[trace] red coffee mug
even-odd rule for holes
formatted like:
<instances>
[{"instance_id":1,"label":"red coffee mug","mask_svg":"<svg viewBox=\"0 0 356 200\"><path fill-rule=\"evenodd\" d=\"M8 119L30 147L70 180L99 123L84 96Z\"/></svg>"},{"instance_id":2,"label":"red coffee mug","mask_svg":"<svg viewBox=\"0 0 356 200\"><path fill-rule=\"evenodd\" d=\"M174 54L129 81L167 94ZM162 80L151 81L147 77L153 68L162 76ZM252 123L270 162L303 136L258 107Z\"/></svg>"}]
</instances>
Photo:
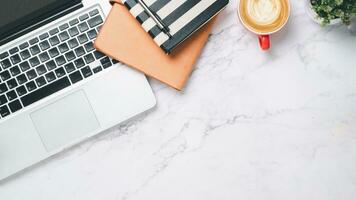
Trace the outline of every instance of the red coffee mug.
<instances>
[{"instance_id":1,"label":"red coffee mug","mask_svg":"<svg viewBox=\"0 0 356 200\"><path fill-rule=\"evenodd\" d=\"M279 27L274 30L270 32L264 32L253 29L248 26L244 21L246 20L243 20L241 15L240 8L241 1L245 1L244 0L240 0L240 2L238 5L238 15L241 22L245 28L254 33L257 35L258 35L259 43L262 50L268 50L270 47L271 46L270 41L270 34L272 34L279 31L280 30L285 26L290 16L290 4L288 0L288 15L283 23Z\"/></svg>"}]
</instances>

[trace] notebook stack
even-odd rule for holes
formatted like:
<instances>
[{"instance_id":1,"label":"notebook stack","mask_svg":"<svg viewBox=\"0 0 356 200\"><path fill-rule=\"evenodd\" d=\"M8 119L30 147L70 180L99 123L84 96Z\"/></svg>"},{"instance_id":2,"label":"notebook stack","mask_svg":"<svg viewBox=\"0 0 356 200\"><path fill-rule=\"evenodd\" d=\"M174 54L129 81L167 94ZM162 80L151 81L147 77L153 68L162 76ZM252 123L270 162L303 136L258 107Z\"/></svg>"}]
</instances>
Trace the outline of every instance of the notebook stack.
<instances>
[{"instance_id":1,"label":"notebook stack","mask_svg":"<svg viewBox=\"0 0 356 200\"><path fill-rule=\"evenodd\" d=\"M178 90L183 89L206 42L216 20L215 16L220 10L226 6L229 0L128 0L124 1L120 0L111 0L113 7L98 35L94 45L98 50L123 63Z\"/></svg>"},{"instance_id":2,"label":"notebook stack","mask_svg":"<svg viewBox=\"0 0 356 200\"><path fill-rule=\"evenodd\" d=\"M132 15L137 19L145 31L154 39L155 43L163 49L167 53L171 53L173 49L188 38L193 33L205 24L222 10L227 4L229 0L121 0L129 10Z\"/></svg>"}]
</instances>

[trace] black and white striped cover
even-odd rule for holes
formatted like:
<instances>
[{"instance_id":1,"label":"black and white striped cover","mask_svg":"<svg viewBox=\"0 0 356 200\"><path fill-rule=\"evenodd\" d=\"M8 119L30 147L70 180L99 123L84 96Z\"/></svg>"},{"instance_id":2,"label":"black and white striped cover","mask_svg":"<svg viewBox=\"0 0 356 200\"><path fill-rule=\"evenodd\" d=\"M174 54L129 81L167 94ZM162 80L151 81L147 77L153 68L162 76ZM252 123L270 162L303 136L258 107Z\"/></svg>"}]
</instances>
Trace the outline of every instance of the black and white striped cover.
<instances>
[{"instance_id":1,"label":"black and white striped cover","mask_svg":"<svg viewBox=\"0 0 356 200\"><path fill-rule=\"evenodd\" d=\"M130 12L141 24L145 31L149 33L156 43L167 53L171 53L172 50L207 22L218 13L228 4L228 0L143 0L153 13L154 11L170 29L171 38L161 30L154 20L152 19L137 0L121 0L125 5L130 11Z\"/></svg>"}]
</instances>

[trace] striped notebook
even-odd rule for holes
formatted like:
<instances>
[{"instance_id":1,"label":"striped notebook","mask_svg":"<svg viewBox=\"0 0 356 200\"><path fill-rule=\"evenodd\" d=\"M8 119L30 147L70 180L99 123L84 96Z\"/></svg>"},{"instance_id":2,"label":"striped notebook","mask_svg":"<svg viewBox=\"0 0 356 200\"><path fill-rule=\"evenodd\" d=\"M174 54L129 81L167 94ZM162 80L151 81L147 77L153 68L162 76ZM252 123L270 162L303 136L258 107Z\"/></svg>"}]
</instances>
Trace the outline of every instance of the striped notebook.
<instances>
[{"instance_id":1,"label":"striped notebook","mask_svg":"<svg viewBox=\"0 0 356 200\"><path fill-rule=\"evenodd\" d=\"M129 10L132 15L140 22L145 31L149 33L157 45L161 47L168 54L176 47L185 40L193 33L201 27L222 10L228 4L229 0L140 0L121 0ZM157 17L167 29L163 30L157 22ZM152 18L152 13L154 13L156 19Z\"/></svg>"}]
</instances>

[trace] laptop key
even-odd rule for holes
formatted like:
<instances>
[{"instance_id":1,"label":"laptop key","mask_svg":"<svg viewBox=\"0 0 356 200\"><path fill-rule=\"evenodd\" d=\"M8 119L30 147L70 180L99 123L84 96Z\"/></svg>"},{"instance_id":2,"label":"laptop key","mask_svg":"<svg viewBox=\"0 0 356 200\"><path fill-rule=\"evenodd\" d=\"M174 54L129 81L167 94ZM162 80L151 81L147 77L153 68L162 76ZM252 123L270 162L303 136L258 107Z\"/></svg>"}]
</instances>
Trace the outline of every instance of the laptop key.
<instances>
[{"instance_id":1,"label":"laptop key","mask_svg":"<svg viewBox=\"0 0 356 200\"><path fill-rule=\"evenodd\" d=\"M43 33L45 34L42 34L39 36L40 40L43 40L49 37L49 34L47 33Z\"/></svg>"},{"instance_id":2,"label":"laptop key","mask_svg":"<svg viewBox=\"0 0 356 200\"><path fill-rule=\"evenodd\" d=\"M26 61L18 65L20 66L20 67L23 72L28 71L26 70L30 69L30 66L28 62Z\"/></svg>"},{"instance_id":3,"label":"laptop key","mask_svg":"<svg viewBox=\"0 0 356 200\"><path fill-rule=\"evenodd\" d=\"M89 12L90 17L91 16L94 16L99 13L98 9L96 9Z\"/></svg>"},{"instance_id":4,"label":"laptop key","mask_svg":"<svg viewBox=\"0 0 356 200\"><path fill-rule=\"evenodd\" d=\"M94 73L98 73L98 72L102 71L102 70L101 66L97 66L99 67L95 67L93 70Z\"/></svg>"},{"instance_id":5,"label":"laptop key","mask_svg":"<svg viewBox=\"0 0 356 200\"><path fill-rule=\"evenodd\" d=\"M21 59L19 55L17 54L16 54L12 56L11 55L10 59L13 65L17 64L17 63L21 62Z\"/></svg>"},{"instance_id":6,"label":"laptop key","mask_svg":"<svg viewBox=\"0 0 356 200\"><path fill-rule=\"evenodd\" d=\"M6 96L4 95L0 95L0 106L1 106L8 102Z\"/></svg>"},{"instance_id":7,"label":"laptop key","mask_svg":"<svg viewBox=\"0 0 356 200\"><path fill-rule=\"evenodd\" d=\"M66 74L66 73L63 67L57 69L56 68L55 73L58 78L60 78Z\"/></svg>"},{"instance_id":8,"label":"laptop key","mask_svg":"<svg viewBox=\"0 0 356 200\"><path fill-rule=\"evenodd\" d=\"M22 107L22 106L19 100L15 100L15 101L9 103L8 105L12 113L13 113L21 109Z\"/></svg>"},{"instance_id":9,"label":"laptop key","mask_svg":"<svg viewBox=\"0 0 356 200\"><path fill-rule=\"evenodd\" d=\"M19 84L19 85L23 85L22 84L28 81L26 76L23 74L20 75L16 77L17 81Z\"/></svg>"},{"instance_id":10,"label":"laptop key","mask_svg":"<svg viewBox=\"0 0 356 200\"><path fill-rule=\"evenodd\" d=\"M99 59L105 56L104 54L98 51L94 51L94 55L96 59Z\"/></svg>"},{"instance_id":11,"label":"laptop key","mask_svg":"<svg viewBox=\"0 0 356 200\"><path fill-rule=\"evenodd\" d=\"M9 56L9 53L7 52L2 53L0 55L0 59L3 59Z\"/></svg>"},{"instance_id":12,"label":"laptop key","mask_svg":"<svg viewBox=\"0 0 356 200\"><path fill-rule=\"evenodd\" d=\"M93 43L91 42L89 42L84 45L86 51L89 52L93 51L94 50Z\"/></svg>"},{"instance_id":13,"label":"laptop key","mask_svg":"<svg viewBox=\"0 0 356 200\"><path fill-rule=\"evenodd\" d=\"M77 71L69 75L70 79L73 84L83 79L82 75L81 75L80 71Z\"/></svg>"},{"instance_id":14,"label":"laptop key","mask_svg":"<svg viewBox=\"0 0 356 200\"><path fill-rule=\"evenodd\" d=\"M40 76L45 73L47 72L47 71L44 65L41 65L37 67L36 70L38 75Z\"/></svg>"},{"instance_id":15,"label":"laptop key","mask_svg":"<svg viewBox=\"0 0 356 200\"><path fill-rule=\"evenodd\" d=\"M56 63L52 60L46 63L46 68L47 66L48 71L50 71L56 68L57 67Z\"/></svg>"},{"instance_id":16,"label":"laptop key","mask_svg":"<svg viewBox=\"0 0 356 200\"><path fill-rule=\"evenodd\" d=\"M48 83L54 81L56 78L54 73L53 72L49 72L49 73L45 75L45 77Z\"/></svg>"},{"instance_id":17,"label":"laptop key","mask_svg":"<svg viewBox=\"0 0 356 200\"><path fill-rule=\"evenodd\" d=\"M26 86L21 85L23 86L19 86L21 87L16 88L16 93L17 91L18 96L22 96L26 94L27 92L26 88L24 87Z\"/></svg>"},{"instance_id":18,"label":"laptop key","mask_svg":"<svg viewBox=\"0 0 356 200\"><path fill-rule=\"evenodd\" d=\"M17 82L15 78L11 79L7 81L7 85L10 90L18 86Z\"/></svg>"},{"instance_id":19,"label":"laptop key","mask_svg":"<svg viewBox=\"0 0 356 200\"><path fill-rule=\"evenodd\" d=\"M69 63L64 66L64 67L67 73L70 73L75 70L75 67L73 63Z\"/></svg>"},{"instance_id":20,"label":"laptop key","mask_svg":"<svg viewBox=\"0 0 356 200\"><path fill-rule=\"evenodd\" d=\"M70 86L70 82L67 76L57 80L37 90L32 92L25 96L21 97L21 101L24 106L27 106L42 99L63 89L69 86Z\"/></svg>"},{"instance_id":21,"label":"laptop key","mask_svg":"<svg viewBox=\"0 0 356 200\"><path fill-rule=\"evenodd\" d=\"M92 28L102 23L103 21L100 15L98 15L88 20L88 25L89 23L90 28Z\"/></svg>"},{"instance_id":22,"label":"laptop key","mask_svg":"<svg viewBox=\"0 0 356 200\"><path fill-rule=\"evenodd\" d=\"M19 51L18 47L15 47L11 49L10 48L9 52L11 55L17 53Z\"/></svg>"},{"instance_id":23,"label":"laptop key","mask_svg":"<svg viewBox=\"0 0 356 200\"><path fill-rule=\"evenodd\" d=\"M40 77L35 80L35 81L38 87L40 87L46 84L46 81L44 77Z\"/></svg>"},{"instance_id":24,"label":"laptop key","mask_svg":"<svg viewBox=\"0 0 356 200\"><path fill-rule=\"evenodd\" d=\"M66 63L66 58L65 60L64 56L60 56L55 59L55 60L57 64L57 66L60 66Z\"/></svg>"},{"instance_id":25,"label":"laptop key","mask_svg":"<svg viewBox=\"0 0 356 200\"><path fill-rule=\"evenodd\" d=\"M28 92L30 92L36 89L37 87L34 81L32 81L26 84L26 89L27 87Z\"/></svg>"},{"instance_id":26,"label":"laptop key","mask_svg":"<svg viewBox=\"0 0 356 200\"><path fill-rule=\"evenodd\" d=\"M39 40L36 36L36 38L34 38L29 41L30 45L31 45L35 44L39 42Z\"/></svg>"},{"instance_id":27,"label":"laptop key","mask_svg":"<svg viewBox=\"0 0 356 200\"><path fill-rule=\"evenodd\" d=\"M63 24L58 28L62 31L68 28L70 26L66 23L64 24Z\"/></svg>"},{"instance_id":28,"label":"laptop key","mask_svg":"<svg viewBox=\"0 0 356 200\"><path fill-rule=\"evenodd\" d=\"M13 65L17 64L17 63L21 62L21 58L20 58L19 54L16 54L12 56L11 55L10 59Z\"/></svg>"},{"instance_id":29,"label":"laptop key","mask_svg":"<svg viewBox=\"0 0 356 200\"><path fill-rule=\"evenodd\" d=\"M68 45L66 43L62 43L62 44L58 46L59 51L62 53L64 53L68 51L69 49Z\"/></svg>"},{"instance_id":30,"label":"laptop key","mask_svg":"<svg viewBox=\"0 0 356 200\"><path fill-rule=\"evenodd\" d=\"M69 24L71 26L73 26L79 23L79 20L78 19L74 19L70 21Z\"/></svg>"},{"instance_id":31,"label":"laptop key","mask_svg":"<svg viewBox=\"0 0 356 200\"><path fill-rule=\"evenodd\" d=\"M86 43L88 40L88 38L85 33L83 34L78 36L78 40L80 44Z\"/></svg>"},{"instance_id":32,"label":"laptop key","mask_svg":"<svg viewBox=\"0 0 356 200\"><path fill-rule=\"evenodd\" d=\"M3 68L4 69L8 68L8 67L12 66L11 63L9 59L4 59L6 60L1 61L1 65Z\"/></svg>"},{"instance_id":33,"label":"laptop key","mask_svg":"<svg viewBox=\"0 0 356 200\"><path fill-rule=\"evenodd\" d=\"M107 57L104 58L100 60L100 61L103 66L105 63L110 63L110 59Z\"/></svg>"},{"instance_id":34,"label":"laptop key","mask_svg":"<svg viewBox=\"0 0 356 200\"><path fill-rule=\"evenodd\" d=\"M29 62L32 67L34 67L40 64L40 62L38 58L36 57L34 57L30 59Z\"/></svg>"},{"instance_id":35,"label":"laptop key","mask_svg":"<svg viewBox=\"0 0 356 200\"><path fill-rule=\"evenodd\" d=\"M18 97L15 91L13 90L12 90L7 93L6 94L7 97L9 101L11 101L17 98Z\"/></svg>"},{"instance_id":36,"label":"laptop key","mask_svg":"<svg viewBox=\"0 0 356 200\"><path fill-rule=\"evenodd\" d=\"M8 91L8 89L5 83L1 83L3 84L0 84L0 94L4 93Z\"/></svg>"},{"instance_id":37,"label":"laptop key","mask_svg":"<svg viewBox=\"0 0 356 200\"><path fill-rule=\"evenodd\" d=\"M75 54L76 52L77 57L79 57L85 54L85 51L83 47L79 47L75 49Z\"/></svg>"},{"instance_id":38,"label":"laptop key","mask_svg":"<svg viewBox=\"0 0 356 200\"><path fill-rule=\"evenodd\" d=\"M48 41L46 39L44 42L43 40L40 44L39 42L39 45L42 51L44 51L50 48L50 45Z\"/></svg>"},{"instance_id":39,"label":"laptop key","mask_svg":"<svg viewBox=\"0 0 356 200\"><path fill-rule=\"evenodd\" d=\"M91 54L88 54L84 56L84 61L85 59L86 64L89 64L95 61L95 60L94 56L90 53Z\"/></svg>"},{"instance_id":40,"label":"laptop key","mask_svg":"<svg viewBox=\"0 0 356 200\"><path fill-rule=\"evenodd\" d=\"M20 51L20 55L23 60L25 60L30 57L31 57L31 54L30 53L27 49L25 50L21 52Z\"/></svg>"},{"instance_id":41,"label":"laptop key","mask_svg":"<svg viewBox=\"0 0 356 200\"><path fill-rule=\"evenodd\" d=\"M65 41L69 39L69 35L68 35L67 31L65 31L59 34L59 39L60 37L61 42Z\"/></svg>"},{"instance_id":42,"label":"laptop key","mask_svg":"<svg viewBox=\"0 0 356 200\"><path fill-rule=\"evenodd\" d=\"M51 45L54 46L60 43L60 41L58 37L56 36L54 36L49 39Z\"/></svg>"},{"instance_id":43,"label":"laptop key","mask_svg":"<svg viewBox=\"0 0 356 200\"><path fill-rule=\"evenodd\" d=\"M85 78L86 78L92 75L93 74L89 66L87 66L83 68L82 67L81 71L84 77Z\"/></svg>"},{"instance_id":44,"label":"laptop key","mask_svg":"<svg viewBox=\"0 0 356 200\"><path fill-rule=\"evenodd\" d=\"M66 52L65 56L67 60L67 61L71 61L75 59L76 57L73 51L71 51L67 53Z\"/></svg>"},{"instance_id":45,"label":"laptop key","mask_svg":"<svg viewBox=\"0 0 356 200\"><path fill-rule=\"evenodd\" d=\"M79 34L79 29L78 31L77 27L73 27L68 30L69 31L69 35L72 37L73 37Z\"/></svg>"},{"instance_id":46,"label":"laptop key","mask_svg":"<svg viewBox=\"0 0 356 200\"><path fill-rule=\"evenodd\" d=\"M20 49L22 50L28 47L29 47L29 46L28 42L25 42L20 45L19 46Z\"/></svg>"},{"instance_id":47,"label":"laptop key","mask_svg":"<svg viewBox=\"0 0 356 200\"><path fill-rule=\"evenodd\" d=\"M58 28L55 28L49 31L49 32L51 36L57 34L59 32Z\"/></svg>"},{"instance_id":48,"label":"laptop key","mask_svg":"<svg viewBox=\"0 0 356 200\"><path fill-rule=\"evenodd\" d=\"M18 66L13 66L15 67L10 68L10 72L12 76L16 76L21 73L21 72Z\"/></svg>"},{"instance_id":49,"label":"laptop key","mask_svg":"<svg viewBox=\"0 0 356 200\"><path fill-rule=\"evenodd\" d=\"M51 58L50 57L47 52L44 52L40 54L39 57L39 58L42 63L47 61Z\"/></svg>"},{"instance_id":50,"label":"laptop key","mask_svg":"<svg viewBox=\"0 0 356 200\"><path fill-rule=\"evenodd\" d=\"M105 69L112 66L112 63L110 62L106 62L108 63L105 63L102 65L104 69Z\"/></svg>"},{"instance_id":51,"label":"laptop key","mask_svg":"<svg viewBox=\"0 0 356 200\"><path fill-rule=\"evenodd\" d=\"M78 27L81 33L82 31L82 33L88 30L89 28L86 22L84 22L80 24L79 23Z\"/></svg>"},{"instance_id":52,"label":"laptop key","mask_svg":"<svg viewBox=\"0 0 356 200\"><path fill-rule=\"evenodd\" d=\"M31 80L37 77L37 75L35 71L35 69L32 69L27 72L26 73L27 76L29 80Z\"/></svg>"},{"instance_id":53,"label":"laptop key","mask_svg":"<svg viewBox=\"0 0 356 200\"><path fill-rule=\"evenodd\" d=\"M48 51L51 57L52 58L57 57L55 56L59 55L59 52L57 48L55 47L53 48Z\"/></svg>"},{"instance_id":54,"label":"laptop key","mask_svg":"<svg viewBox=\"0 0 356 200\"><path fill-rule=\"evenodd\" d=\"M84 66L85 64L83 59L81 58L80 58L76 60L75 59L74 64L76 67L78 69Z\"/></svg>"},{"instance_id":55,"label":"laptop key","mask_svg":"<svg viewBox=\"0 0 356 200\"><path fill-rule=\"evenodd\" d=\"M10 115L10 111L8 107L9 106L3 105L5 106L0 107L0 114L2 118L3 116L3 118L9 115Z\"/></svg>"},{"instance_id":56,"label":"laptop key","mask_svg":"<svg viewBox=\"0 0 356 200\"><path fill-rule=\"evenodd\" d=\"M35 46L30 47L30 50L33 56L36 55L41 51L39 47L37 46L39 45L35 45Z\"/></svg>"},{"instance_id":57,"label":"laptop key","mask_svg":"<svg viewBox=\"0 0 356 200\"><path fill-rule=\"evenodd\" d=\"M77 40L75 39L77 38L74 38L68 41L68 43L70 48L72 49L78 46L79 44Z\"/></svg>"},{"instance_id":58,"label":"laptop key","mask_svg":"<svg viewBox=\"0 0 356 200\"><path fill-rule=\"evenodd\" d=\"M97 34L96 30L94 29L91 30L87 32L88 37L92 40L92 39L96 38Z\"/></svg>"},{"instance_id":59,"label":"laptop key","mask_svg":"<svg viewBox=\"0 0 356 200\"><path fill-rule=\"evenodd\" d=\"M11 76L8 70L1 72L0 75L1 80L5 82L7 80L11 78Z\"/></svg>"},{"instance_id":60,"label":"laptop key","mask_svg":"<svg viewBox=\"0 0 356 200\"><path fill-rule=\"evenodd\" d=\"M89 18L89 15L88 14L84 14L80 16L79 19L81 21L85 20Z\"/></svg>"}]
</instances>

